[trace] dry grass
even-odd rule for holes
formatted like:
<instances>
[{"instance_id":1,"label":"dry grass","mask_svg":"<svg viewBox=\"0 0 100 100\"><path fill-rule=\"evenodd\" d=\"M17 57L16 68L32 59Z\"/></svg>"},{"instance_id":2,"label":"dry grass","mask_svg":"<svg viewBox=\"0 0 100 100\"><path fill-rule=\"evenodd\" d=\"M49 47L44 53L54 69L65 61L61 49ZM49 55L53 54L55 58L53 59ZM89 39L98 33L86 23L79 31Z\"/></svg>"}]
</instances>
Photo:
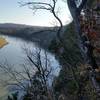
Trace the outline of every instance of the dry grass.
<instances>
[{"instance_id":1,"label":"dry grass","mask_svg":"<svg viewBox=\"0 0 100 100\"><path fill-rule=\"evenodd\" d=\"M5 38L0 37L0 48L1 48L7 44L9 43L4 39Z\"/></svg>"}]
</instances>

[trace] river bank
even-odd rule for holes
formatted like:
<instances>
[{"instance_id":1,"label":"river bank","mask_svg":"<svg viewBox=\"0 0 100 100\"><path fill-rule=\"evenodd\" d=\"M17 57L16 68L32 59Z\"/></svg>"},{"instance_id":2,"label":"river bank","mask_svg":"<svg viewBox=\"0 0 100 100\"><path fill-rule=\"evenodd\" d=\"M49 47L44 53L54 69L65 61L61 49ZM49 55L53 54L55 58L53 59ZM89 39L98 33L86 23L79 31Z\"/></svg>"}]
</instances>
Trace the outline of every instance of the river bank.
<instances>
[{"instance_id":1,"label":"river bank","mask_svg":"<svg viewBox=\"0 0 100 100\"><path fill-rule=\"evenodd\" d=\"M1 48L8 44L8 42L4 39L6 38L0 37L0 48Z\"/></svg>"}]
</instances>

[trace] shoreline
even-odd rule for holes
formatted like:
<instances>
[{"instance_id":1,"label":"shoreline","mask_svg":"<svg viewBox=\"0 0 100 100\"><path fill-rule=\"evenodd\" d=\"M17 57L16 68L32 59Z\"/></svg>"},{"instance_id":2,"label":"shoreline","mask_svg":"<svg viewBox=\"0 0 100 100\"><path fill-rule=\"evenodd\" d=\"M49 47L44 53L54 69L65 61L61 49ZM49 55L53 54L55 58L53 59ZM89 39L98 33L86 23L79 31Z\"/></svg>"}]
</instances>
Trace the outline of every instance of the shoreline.
<instances>
[{"instance_id":1,"label":"shoreline","mask_svg":"<svg viewBox=\"0 0 100 100\"><path fill-rule=\"evenodd\" d=\"M0 49L4 47L4 46L8 44L8 43L5 38L1 37L0 38Z\"/></svg>"}]
</instances>

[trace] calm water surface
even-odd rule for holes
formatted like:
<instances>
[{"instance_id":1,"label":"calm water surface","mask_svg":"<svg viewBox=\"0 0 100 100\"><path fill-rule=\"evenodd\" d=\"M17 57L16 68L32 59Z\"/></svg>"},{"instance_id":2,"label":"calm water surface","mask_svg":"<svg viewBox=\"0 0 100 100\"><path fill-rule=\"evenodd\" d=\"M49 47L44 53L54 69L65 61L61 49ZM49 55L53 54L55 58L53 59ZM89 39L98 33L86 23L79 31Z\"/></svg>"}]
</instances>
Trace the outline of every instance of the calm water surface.
<instances>
[{"instance_id":1,"label":"calm water surface","mask_svg":"<svg viewBox=\"0 0 100 100\"><path fill-rule=\"evenodd\" d=\"M4 47L0 49L0 63L4 63L2 64L7 63L13 65L19 70L21 70L21 64L23 64L25 60L26 56L26 54L24 52L23 47L28 48L30 48L34 50L34 49L38 47L33 43L31 42L27 42L20 39L6 36L1 36L3 37L7 40L8 44L4 46ZM53 70L53 73L56 75L58 75L60 68L59 69L59 64L55 58L52 54L48 53L49 59L50 57L50 61L51 63L53 68L57 70ZM8 92L8 90L1 84L0 85L0 100L2 100L2 97L6 95ZM2 73L1 69L0 71L0 80L4 80L2 79L7 78L6 74ZM2 84L2 81L0 81L1 82Z\"/></svg>"}]
</instances>

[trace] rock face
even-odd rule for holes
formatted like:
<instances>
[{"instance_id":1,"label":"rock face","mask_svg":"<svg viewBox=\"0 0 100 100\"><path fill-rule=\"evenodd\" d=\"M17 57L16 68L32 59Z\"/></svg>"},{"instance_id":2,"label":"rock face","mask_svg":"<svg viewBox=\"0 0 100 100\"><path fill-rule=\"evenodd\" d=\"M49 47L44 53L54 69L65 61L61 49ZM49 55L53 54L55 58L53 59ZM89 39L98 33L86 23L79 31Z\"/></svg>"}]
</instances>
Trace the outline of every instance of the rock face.
<instances>
[{"instance_id":1,"label":"rock face","mask_svg":"<svg viewBox=\"0 0 100 100\"><path fill-rule=\"evenodd\" d=\"M1 48L8 44L8 43L4 38L0 37L0 48Z\"/></svg>"}]
</instances>

